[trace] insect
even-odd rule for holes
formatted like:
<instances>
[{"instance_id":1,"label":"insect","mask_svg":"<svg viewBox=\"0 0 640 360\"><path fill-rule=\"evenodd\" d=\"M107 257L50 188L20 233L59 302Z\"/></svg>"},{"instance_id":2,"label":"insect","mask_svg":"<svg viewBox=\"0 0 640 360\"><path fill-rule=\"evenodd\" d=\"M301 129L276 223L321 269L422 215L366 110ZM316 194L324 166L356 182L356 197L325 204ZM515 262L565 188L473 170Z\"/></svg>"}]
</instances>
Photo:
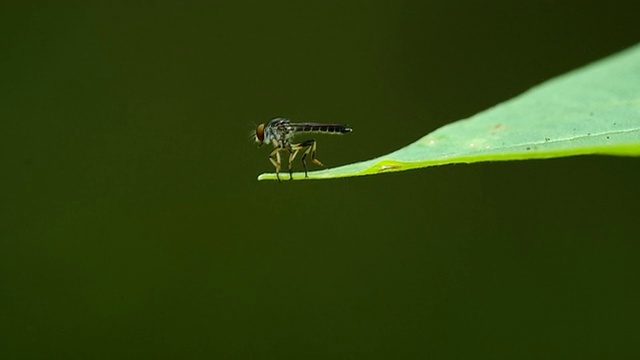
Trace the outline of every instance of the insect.
<instances>
[{"instance_id":1,"label":"insect","mask_svg":"<svg viewBox=\"0 0 640 360\"><path fill-rule=\"evenodd\" d=\"M301 160L305 174L305 178L308 178L306 159L309 155L312 162L320 166L324 166L316 157L316 139L311 139L298 143L292 143L292 140L295 135L302 133L313 133L342 134L351 132L353 130L346 125L340 124L308 123L293 123L289 120L284 118L274 118L265 125L264 123L257 126L255 133L255 141L260 146L265 143L272 144L274 148L269 155L269 159L275 168L277 178L280 182L281 159L280 152L283 151L289 153L288 168L291 181L292 179L292 164L299 152L302 152Z\"/></svg>"}]
</instances>

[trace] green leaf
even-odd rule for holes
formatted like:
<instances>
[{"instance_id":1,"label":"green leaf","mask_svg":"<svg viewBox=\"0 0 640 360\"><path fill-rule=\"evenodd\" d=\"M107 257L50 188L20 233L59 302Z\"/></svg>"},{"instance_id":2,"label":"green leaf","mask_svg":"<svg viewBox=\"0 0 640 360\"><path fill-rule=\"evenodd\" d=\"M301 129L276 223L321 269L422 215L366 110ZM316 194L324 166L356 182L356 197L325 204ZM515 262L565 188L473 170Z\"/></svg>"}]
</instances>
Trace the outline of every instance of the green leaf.
<instances>
[{"instance_id":1,"label":"green leaf","mask_svg":"<svg viewBox=\"0 0 640 360\"><path fill-rule=\"evenodd\" d=\"M323 179L376 174L414 169L444 164L549 158L593 154L633 156L640 156L640 44L622 52L543 83L512 99L466 119L442 127L407 146L391 153L371 160L308 173L309 179ZM274 173L259 175L258 180L276 180ZM304 173L295 173L293 179L304 179ZM283 174L285 180L289 174Z\"/></svg>"}]
</instances>

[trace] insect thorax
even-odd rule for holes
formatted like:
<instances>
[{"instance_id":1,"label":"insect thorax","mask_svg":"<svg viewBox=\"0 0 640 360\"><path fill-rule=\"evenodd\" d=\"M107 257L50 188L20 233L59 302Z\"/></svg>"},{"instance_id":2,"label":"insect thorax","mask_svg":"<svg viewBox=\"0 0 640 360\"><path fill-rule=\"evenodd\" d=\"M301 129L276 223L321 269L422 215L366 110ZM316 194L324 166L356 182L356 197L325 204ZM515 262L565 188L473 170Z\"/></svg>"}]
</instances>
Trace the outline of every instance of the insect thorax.
<instances>
[{"instance_id":1,"label":"insect thorax","mask_svg":"<svg viewBox=\"0 0 640 360\"><path fill-rule=\"evenodd\" d=\"M265 142L269 142L273 144L274 147L278 147L283 148L290 145L291 140L294 134L293 130L289 124L289 120L281 118L277 118L270 121L265 128Z\"/></svg>"}]
</instances>

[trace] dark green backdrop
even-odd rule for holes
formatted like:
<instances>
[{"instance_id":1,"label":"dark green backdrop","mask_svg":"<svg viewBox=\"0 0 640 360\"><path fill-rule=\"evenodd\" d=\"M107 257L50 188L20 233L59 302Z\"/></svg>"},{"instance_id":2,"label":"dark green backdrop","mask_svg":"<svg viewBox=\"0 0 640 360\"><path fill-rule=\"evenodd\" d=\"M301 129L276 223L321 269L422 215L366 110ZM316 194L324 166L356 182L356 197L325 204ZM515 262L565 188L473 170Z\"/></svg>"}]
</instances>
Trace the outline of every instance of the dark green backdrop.
<instances>
[{"instance_id":1,"label":"dark green backdrop","mask_svg":"<svg viewBox=\"0 0 640 360\"><path fill-rule=\"evenodd\" d=\"M364 160L396 149L439 127L497 104L545 80L630 46L640 40L639 6L610 2L433 2L272 1L52 2L48 4L6 1L0 8L0 165L0 359L231 358L451 358L455 359L639 358L640 314L639 160L634 158L584 157L551 160L449 166L403 173L331 181L281 183L256 181L257 174L273 170L266 153L247 140L255 124L279 115L302 121L344 122L355 128L347 137L319 137L319 158L329 166Z\"/></svg>"}]
</instances>

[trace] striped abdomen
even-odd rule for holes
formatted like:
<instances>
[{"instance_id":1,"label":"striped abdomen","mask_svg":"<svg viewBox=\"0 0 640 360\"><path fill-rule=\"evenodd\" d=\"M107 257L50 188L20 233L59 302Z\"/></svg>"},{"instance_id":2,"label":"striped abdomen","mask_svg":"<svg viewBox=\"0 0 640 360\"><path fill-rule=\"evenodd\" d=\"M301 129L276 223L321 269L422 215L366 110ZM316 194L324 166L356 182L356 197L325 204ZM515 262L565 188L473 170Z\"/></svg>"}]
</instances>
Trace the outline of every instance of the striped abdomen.
<instances>
[{"instance_id":1,"label":"striped abdomen","mask_svg":"<svg viewBox=\"0 0 640 360\"><path fill-rule=\"evenodd\" d=\"M346 125L340 124L309 123L291 123L290 126L296 132L313 132L320 133L339 134L348 133L352 131L352 129Z\"/></svg>"}]
</instances>

